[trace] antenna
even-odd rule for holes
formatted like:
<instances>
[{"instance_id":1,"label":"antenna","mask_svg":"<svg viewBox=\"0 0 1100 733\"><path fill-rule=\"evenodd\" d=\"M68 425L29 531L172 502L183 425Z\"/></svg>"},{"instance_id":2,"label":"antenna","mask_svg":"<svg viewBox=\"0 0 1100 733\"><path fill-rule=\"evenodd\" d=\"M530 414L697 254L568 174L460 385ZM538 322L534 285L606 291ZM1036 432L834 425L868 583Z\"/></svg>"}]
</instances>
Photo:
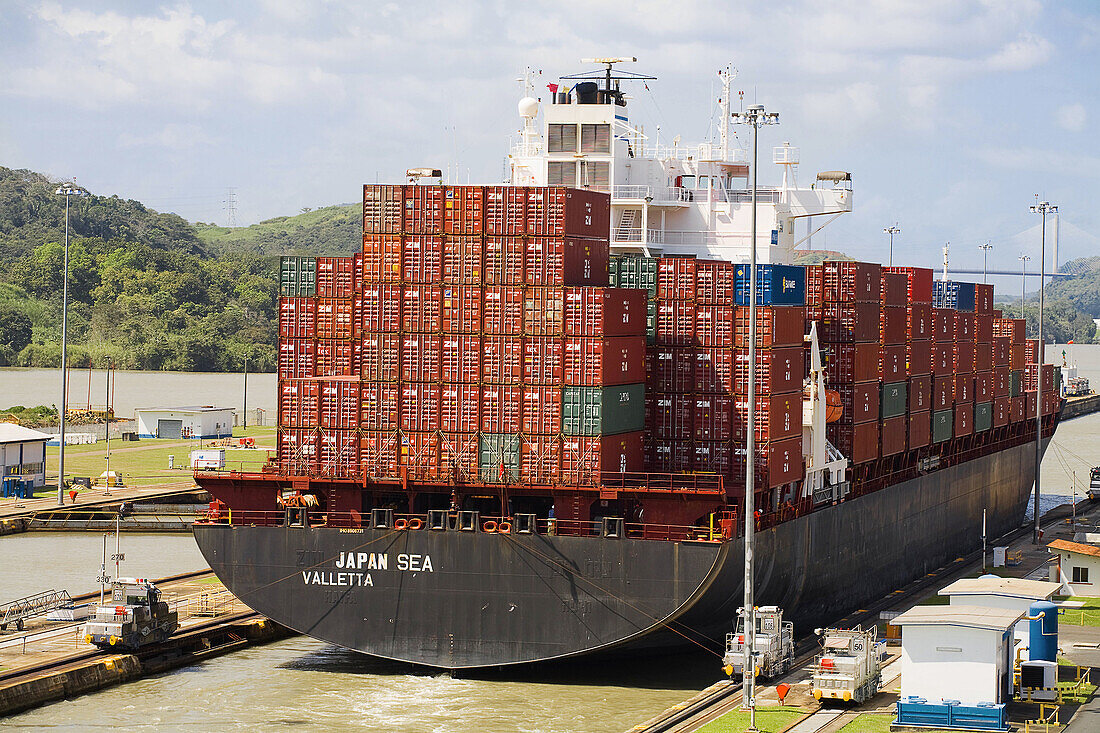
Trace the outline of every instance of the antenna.
<instances>
[{"instance_id":1,"label":"antenna","mask_svg":"<svg viewBox=\"0 0 1100 733\"><path fill-rule=\"evenodd\" d=\"M730 105L731 82L738 75L738 70L728 63L725 68L718 71L718 75L722 83L722 92L719 103L721 121L720 129L721 160L729 161L729 127L731 114Z\"/></svg>"},{"instance_id":2,"label":"antenna","mask_svg":"<svg viewBox=\"0 0 1100 733\"><path fill-rule=\"evenodd\" d=\"M950 242L946 242L943 248L943 280L947 282L948 278L949 252Z\"/></svg>"},{"instance_id":3,"label":"antenna","mask_svg":"<svg viewBox=\"0 0 1100 733\"><path fill-rule=\"evenodd\" d=\"M223 202L223 208L226 212L227 218L227 226L230 227L236 226L237 223L236 218L237 206L236 187L228 187L226 199Z\"/></svg>"}]
</instances>

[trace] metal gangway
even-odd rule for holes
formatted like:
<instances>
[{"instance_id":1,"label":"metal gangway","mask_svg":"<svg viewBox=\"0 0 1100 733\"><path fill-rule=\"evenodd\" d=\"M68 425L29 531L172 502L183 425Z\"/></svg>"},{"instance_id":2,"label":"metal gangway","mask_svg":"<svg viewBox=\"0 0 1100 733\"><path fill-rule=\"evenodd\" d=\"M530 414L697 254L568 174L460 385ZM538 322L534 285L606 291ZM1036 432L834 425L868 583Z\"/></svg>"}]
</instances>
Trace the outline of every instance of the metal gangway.
<instances>
[{"instance_id":1,"label":"metal gangway","mask_svg":"<svg viewBox=\"0 0 1100 733\"><path fill-rule=\"evenodd\" d=\"M68 592L64 590L51 590L25 597L0 606L0 631L6 631L9 625L14 624L17 630L23 631L25 620L37 616L43 615L53 610L72 605L72 600Z\"/></svg>"}]
</instances>

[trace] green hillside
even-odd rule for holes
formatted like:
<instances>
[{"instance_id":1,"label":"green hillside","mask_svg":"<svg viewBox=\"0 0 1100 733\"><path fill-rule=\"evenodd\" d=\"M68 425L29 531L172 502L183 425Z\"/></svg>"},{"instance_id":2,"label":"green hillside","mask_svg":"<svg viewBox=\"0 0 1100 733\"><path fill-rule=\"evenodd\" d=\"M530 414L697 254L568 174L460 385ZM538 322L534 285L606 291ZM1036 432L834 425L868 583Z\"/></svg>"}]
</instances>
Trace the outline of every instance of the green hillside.
<instances>
[{"instance_id":1,"label":"green hillside","mask_svg":"<svg viewBox=\"0 0 1100 733\"><path fill-rule=\"evenodd\" d=\"M251 226L230 228L200 223L194 225L196 234L212 254L222 254L234 252L249 252L267 256L298 255L346 256L358 250L362 241L361 207L357 205L341 205L327 207L291 216L276 217Z\"/></svg>"}]
</instances>

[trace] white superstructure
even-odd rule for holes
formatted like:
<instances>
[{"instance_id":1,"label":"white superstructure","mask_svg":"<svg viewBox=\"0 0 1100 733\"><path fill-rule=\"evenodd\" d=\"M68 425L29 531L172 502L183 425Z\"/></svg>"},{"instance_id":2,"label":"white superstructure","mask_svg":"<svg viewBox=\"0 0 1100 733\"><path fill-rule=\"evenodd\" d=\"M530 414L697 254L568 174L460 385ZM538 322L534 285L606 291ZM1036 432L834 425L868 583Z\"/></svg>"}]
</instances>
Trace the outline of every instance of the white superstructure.
<instances>
[{"instance_id":1,"label":"white superstructure","mask_svg":"<svg viewBox=\"0 0 1100 733\"><path fill-rule=\"evenodd\" d=\"M619 88L622 81L654 79L614 67L633 58L587 59L605 69L560 78L572 88L550 85L549 104L535 98L535 75L529 71L525 78L526 96L518 103L523 126L508 158L512 185L564 185L610 192L612 208L611 237L612 252L638 251L652 255L690 254L739 262L749 260L751 203L750 166L744 151L736 145L731 129L730 85L735 72L729 67L718 72L723 90L718 102L718 140L691 144L682 142L680 136L648 135L643 126L629 119L629 96ZM774 148L771 161L783 169L780 186L758 188L757 250L759 263L791 263L795 248L836 217L852 210L851 175L842 171L821 172L809 188L797 186L798 148L785 144Z\"/></svg>"}]
</instances>

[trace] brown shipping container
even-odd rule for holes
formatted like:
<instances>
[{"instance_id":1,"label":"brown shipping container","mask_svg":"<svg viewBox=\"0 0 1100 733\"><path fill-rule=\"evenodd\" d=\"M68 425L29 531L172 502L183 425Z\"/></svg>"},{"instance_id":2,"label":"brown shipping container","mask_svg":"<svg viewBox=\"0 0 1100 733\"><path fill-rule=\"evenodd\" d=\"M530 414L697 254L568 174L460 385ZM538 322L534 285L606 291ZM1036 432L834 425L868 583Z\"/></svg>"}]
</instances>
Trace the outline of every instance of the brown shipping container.
<instances>
[{"instance_id":1,"label":"brown shipping container","mask_svg":"<svg viewBox=\"0 0 1100 733\"><path fill-rule=\"evenodd\" d=\"M484 231L488 236L521 235L526 233L526 218L527 188L512 186L487 186L484 191L485 209Z\"/></svg>"},{"instance_id":2,"label":"brown shipping container","mask_svg":"<svg viewBox=\"0 0 1100 733\"><path fill-rule=\"evenodd\" d=\"M974 367L975 371L988 371L992 370L994 362L994 348L992 344L986 343L975 343Z\"/></svg>"},{"instance_id":3,"label":"brown shipping container","mask_svg":"<svg viewBox=\"0 0 1100 733\"><path fill-rule=\"evenodd\" d=\"M399 409L400 387L394 384L372 383L363 383L361 387L360 422L361 429L376 431L394 431L398 429L399 423Z\"/></svg>"},{"instance_id":4,"label":"brown shipping container","mask_svg":"<svg viewBox=\"0 0 1100 733\"><path fill-rule=\"evenodd\" d=\"M820 306L824 301L824 293L823 264L806 265L806 302L807 306L815 305Z\"/></svg>"},{"instance_id":5,"label":"brown shipping container","mask_svg":"<svg viewBox=\"0 0 1100 733\"><path fill-rule=\"evenodd\" d=\"M444 192L442 186L430 186L408 185L403 187L404 198L402 231L407 234L441 234L443 230L444 212Z\"/></svg>"},{"instance_id":6,"label":"brown shipping container","mask_svg":"<svg viewBox=\"0 0 1100 733\"><path fill-rule=\"evenodd\" d=\"M1001 336L995 336L993 340L993 361L994 367L1008 367L1010 362L1011 348L1011 341L1009 337Z\"/></svg>"},{"instance_id":7,"label":"brown shipping container","mask_svg":"<svg viewBox=\"0 0 1100 733\"><path fill-rule=\"evenodd\" d=\"M482 350L481 337L476 335L444 334L441 339L441 373L442 381L449 383L459 383L474 384L479 382L481 378L481 354Z\"/></svg>"},{"instance_id":8,"label":"brown shipping container","mask_svg":"<svg viewBox=\"0 0 1100 733\"><path fill-rule=\"evenodd\" d=\"M525 250L524 238L517 236L492 236L486 238L483 245L483 276L485 284L520 286L524 284L525 278L524 268Z\"/></svg>"},{"instance_id":9,"label":"brown shipping container","mask_svg":"<svg viewBox=\"0 0 1100 733\"><path fill-rule=\"evenodd\" d=\"M804 475L802 436L800 435L789 439L771 442L765 446L761 446L761 451L765 454L767 462L767 480L768 488L773 488L802 479Z\"/></svg>"},{"instance_id":10,"label":"brown shipping container","mask_svg":"<svg viewBox=\"0 0 1100 733\"><path fill-rule=\"evenodd\" d=\"M316 291L317 297L326 298L351 298L355 290L355 262L353 257L322 257L316 259Z\"/></svg>"},{"instance_id":11,"label":"brown shipping container","mask_svg":"<svg viewBox=\"0 0 1100 733\"><path fill-rule=\"evenodd\" d=\"M987 344L992 343L993 335L993 316L990 314L976 314L974 317L974 326L975 342L979 344Z\"/></svg>"},{"instance_id":12,"label":"brown shipping container","mask_svg":"<svg viewBox=\"0 0 1100 733\"><path fill-rule=\"evenodd\" d=\"M405 432L401 437L400 461L405 467L406 474L409 479L423 481L437 480L441 474L440 467L441 461L439 433L435 432Z\"/></svg>"},{"instance_id":13,"label":"brown shipping container","mask_svg":"<svg viewBox=\"0 0 1100 733\"><path fill-rule=\"evenodd\" d=\"M439 235L432 236L426 235L411 235L405 237L402 244L402 281L408 283L417 283L430 284L442 282L442 265L443 237Z\"/></svg>"},{"instance_id":14,"label":"brown shipping container","mask_svg":"<svg viewBox=\"0 0 1100 733\"><path fill-rule=\"evenodd\" d=\"M1012 319L999 317L995 317L993 324L994 336L1004 336L1009 337L1011 343L1022 343L1026 337L1026 319Z\"/></svg>"},{"instance_id":15,"label":"brown shipping container","mask_svg":"<svg viewBox=\"0 0 1100 733\"><path fill-rule=\"evenodd\" d=\"M481 235L484 227L484 189L480 186L454 186L445 188L444 199L444 220L443 231L449 235Z\"/></svg>"},{"instance_id":16,"label":"brown shipping container","mask_svg":"<svg viewBox=\"0 0 1100 733\"><path fill-rule=\"evenodd\" d=\"M360 370L361 347L360 343L346 340L326 340L316 341L314 371L316 377L352 377L359 376Z\"/></svg>"},{"instance_id":17,"label":"brown shipping container","mask_svg":"<svg viewBox=\"0 0 1100 733\"><path fill-rule=\"evenodd\" d=\"M525 276L527 284L533 286L593 286L606 287L609 283L609 244L605 236L604 240L567 238L530 238L525 245Z\"/></svg>"},{"instance_id":18,"label":"brown shipping container","mask_svg":"<svg viewBox=\"0 0 1100 733\"><path fill-rule=\"evenodd\" d=\"M880 322L880 342L887 345L898 344L904 345L907 339L908 331L908 313L905 306L887 305L882 307Z\"/></svg>"},{"instance_id":19,"label":"brown shipping container","mask_svg":"<svg viewBox=\"0 0 1100 733\"><path fill-rule=\"evenodd\" d=\"M924 268L893 266L882 267L885 272L898 272L906 274L908 282L908 302L913 303L930 304L932 300L933 284L934 275L932 269Z\"/></svg>"},{"instance_id":20,"label":"brown shipping container","mask_svg":"<svg viewBox=\"0 0 1100 733\"><path fill-rule=\"evenodd\" d=\"M975 344L971 342L958 342L954 345L953 358L953 369L956 373L961 372L970 372L974 370L975 366Z\"/></svg>"},{"instance_id":21,"label":"brown shipping container","mask_svg":"<svg viewBox=\"0 0 1100 733\"><path fill-rule=\"evenodd\" d=\"M828 344L824 347L825 368L830 386L879 379L881 347L878 343L842 343Z\"/></svg>"},{"instance_id":22,"label":"brown shipping container","mask_svg":"<svg viewBox=\"0 0 1100 733\"><path fill-rule=\"evenodd\" d=\"M647 347L647 358L646 362L647 374L646 382L647 390L652 389L658 391L684 393L693 392L696 366L695 350L689 347L659 346Z\"/></svg>"},{"instance_id":23,"label":"brown shipping container","mask_svg":"<svg viewBox=\"0 0 1100 733\"><path fill-rule=\"evenodd\" d=\"M885 457L902 453L907 449L907 432L908 416L902 415L895 417L882 420L881 433L881 455Z\"/></svg>"},{"instance_id":24,"label":"brown shipping container","mask_svg":"<svg viewBox=\"0 0 1100 733\"><path fill-rule=\"evenodd\" d=\"M932 373L936 376L946 376L954 373L955 369L956 350L954 342L935 342L933 346L932 360Z\"/></svg>"},{"instance_id":25,"label":"brown shipping container","mask_svg":"<svg viewBox=\"0 0 1100 733\"><path fill-rule=\"evenodd\" d=\"M913 376L909 380L908 403L908 408L910 412L921 412L931 410L933 402L932 397L932 377L928 375Z\"/></svg>"},{"instance_id":26,"label":"brown shipping container","mask_svg":"<svg viewBox=\"0 0 1100 733\"><path fill-rule=\"evenodd\" d=\"M362 379L371 381L388 382L396 381L400 374L401 342L402 338L399 334L393 333L387 334L371 333L362 335L360 358L360 375Z\"/></svg>"},{"instance_id":27,"label":"brown shipping container","mask_svg":"<svg viewBox=\"0 0 1100 733\"><path fill-rule=\"evenodd\" d=\"M455 482L466 482L477 481L478 471L479 433L471 432L458 432L444 431L439 434L440 466L440 479Z\"/></svg>"},{"instance_id":28,"label":"brown shipping container","mask_svg":"<svg viewBox=\"0 0 1100 733\"><path fill-rule=\"evenodd\" d=\"M657 438L668 440L683 441L690 440L693 434L694 397L689 394L666 392L651 393L647 391L646 398L646 428Z\"/></svg>"},{"instance_id":29,"label":"brown shipping container","mask_svg":"<svg viewBox=\"0 0 1100 733\"><path fill-rule=\"evenodd\" d=\"M562 439L561 461L563 482L567 484L591 485L600 483L601 473L632 473L642 471L644 463L644 448L642 431L617 435L597 437L579 437L567 436Z\"/></svg>"},{"instance_id":30,"label":"brown shipping container","mask_svg":"<svg viewBox=\"0 0 1100 733\"><path fill-rule=\"evenodd\" d=\"M702 441L727 441L733 439L734 435L733 424L733 411L734 399L732 395L705 395L701 394L695 396L693 402L693 413L692 422L694 439Z\"/></svg>"},{"instance_id":31,"label":"brown shipping container","mask_svg":"<svg viewBox=\"0 0 1100 733\"><path fill-rule=\"evenodd\" d=\"M523 404L523 388L518 386L498 385L484 385L482 389L481 432L490 433L518 433L521 429L521 419Z\"/></svg>"},{"instance_id":32,"label":"brown shipping container","mask_svg":"<svg viewBox=\"0 0 1100 733\"><path fill-rule=\"evenodd\" d=\"M402 230L402 221L404 205L403 192L403 185L365 184L363 194L363 229L364 233L385 234L399 234Z\"/></svg>"},{"instance_id":33,"label":"brown shipping container","mask_svg":"<svg viewBox=\"0 0 1100 733\"><path fill-rule=\"evenodd\" d=\"M712 473L727 476L733 471L735 456L734 446L728 441L697 440L691 443L692 470L701 473Z\"/></svg>"},{"instance_id":34,"label":"brown shipping container","mask_svg":"<svg viewBox=\"0 0 1100 733\"><path fill-rule=\"evenodd\" d=\"M332 429L322 432L317 442L319 459L317 464L321 476L344 477L356 476L359 472L358 461L359 436L357 430L348 430Z\"/></svg>"},{"instance_id":35,"label":"brown shipping container","mask_svg":"<svg viewBox=\"0 0 1100 733\"><path fill-rule=\"evenodd\" d=\"M955 341L955 317L956 311L952 309L940 308L933 308L932 315L932 323L934 336L934 340L938 343L947 343Z\"/></svg>"},{"instance_id":36,"label":"brown shipping container","mask_svg":"<svg viewBox=\"0 0 1100 733\"><path fill-rule=\"evenodd\" d=\"M973 428L973 403L966 403L955 405L954 426L954 436L959 437L966 436L972 434Z\"/></svg>"},{"instance_id":37,"label":"brown shipping container","mask_svg":"<svg viewBox=\"0 0 1100 733\"><path fill-rule=\"evenodd\" d=\"M696 303L689 301L671 300L657 302L656 323L656 343L663 345L690 345L695 343L696 313Z\"/></svg>"},{"instance_id":38,"label":"brown shipping container","mask_svg":"<svg viewBox=\"0 0 1100 733\"><path fill-rule=\"evenodd\" d=\"M397 458L400 446L400 437L396 431L379 431L362 433L360 437L360 447L359 460L364 472L369 476L380 478L389 478L398 476Z\"/></svg>"},{"instance_id":39,"label":"brown shipping container","mask_svg":"<svg viewBox=\"0 0 1100 733\"><path fill-rule=\"evenodd\" d=\"M934 335L932 316L932 305L925 303L915 303L907 306L907 339L916 340L933 339Z\"/></svg>"},{"instance_id":40,"label":"brown shipping container","mask_svg":"<svg viewBox=\"0 0 1100 733\"><path fill-rule=\"evenodd\" d=\"M966 342L973 342L975 337L974 315L971 313L955 311L955 340L957 343Z\"/></svg>"},{"instance_id":41,"label":"brown shipping container","mask_svg":"<svg viewBox=\"0 0 1100 733\"><path fill-rule=\"evenodd\" d=\"M442 340L439 335L423 334L404 334L402 338L401 351L401 376L403 381L410 382L419 382L438 381L441 374L441 346Z\"/></svg>"},{"instance_id":42,"label":"brown shipping container","mask_svg":"<svg viewBox=\"0 0 1100 733\"><path fill-rule=\"evenodd\" d=\"M657 295L658 299L675 300L694 300L696 293L696 261L695 256L689 257L663 257L659 259L657 275Z\"/></svg>"},{"instance_id":43,"label":"brown shipping container","mask_svg":"<svg viewBox=\"0 0 1100 733\"><path fill-rule=\"evenodd\" d=\"M523 321L525 334L537 336L561 336L564 332L564 289L560 287L530 287L525 290L524 299L524 310Z\"/></svg>"},{"instance_id":44,"label":"brown shipping container","mask_svg":"<svg viewBox=\"0 0 1100 733\"><path fill-rule=\"evenodd\" d=\"M564 337L564 384L572 386L606 386L644 383L646 374L645 360L646 345L644 336L608 338Z\"/></svg>"},{"instance_id":45,"label":"brown shipping container","mask_svg":"<svg viewBox=\"0 0 1100 733\"><path fill-rule=\"evenodd\" d=\"M908 449L911 450L927 446L930 440L931 426L931 413L928 411L911 413L909 417L908 444Z\"/></svg>"},{"instance_id":46,"label":"brown shipping container","mask_svg":"<svg viewBox=\"0 0 1100 733\"><path fill-rule=\"evenodd\" d=\"M802 428L802 396L801 392L782 395L775 394L756 397L755 424L756 439L760 441L779 440L801 434ZM744 440L747 436L748 398L737 394L735 401L735 439Z\"/></svg>"},{"instance_id":47,"label":"brown shipping container","mask_svg":"<svg viewBox=\"0 0 1100 733\"><path fill-rule=\"evenodd\" d=\"M876 302L857 302L846 301L840 302L826 303L822 321L825 341L833 342L862 341L879 341L881 306Z\"/></svg>"},{"instance_id":48,"label":"brown shipping container","mask_svg":"<svg viewBox=\"0 0 1100 733\"><path fill-rule=\"evenodd\" d=\"M443 282L457 284L479 285L483 283L483 246L484 240L480 237L446 237L444 243L442 265L442 276Z\"/></svg>"},{"instance_id":49,"label":"brown shipping container","mask_svg":"<svg viewBox=\"0 0 1100 733\"><path fill-rule=\"evenodd\" d=\"M482 305L482 290L479 286L461 285L444 285L441 290L442 297L441 308L441 330L448 334L475 334L481 332Z\"/></svg>"},{"instance_id":50,"label":"brown shipping container","mask_svg":"<svg viewBox=\"0 0 1100 733\"><path fill-rule=\"evenodd\" d=\"M952 406L954 402L955 379L954 376L937 376L933 378L932 405L932 411L940 411L946 409Z\"/></svg>"},{"instance_id":51,"label":"brown shipping container","mask_svg":"<svg viewBox=\"0 0 1100 733\"><path fill-rule=\"evenodd\" d=\"M732 347L734 343L735 306L731 305L702 305L696 304L696 316L695 337L696 345L707 347Z\"/></svg>"},{"instance_id":52,"label":"brown shipping container","mask_svg":"<svg viewBox=\"0 0 1100 733\"><path fill-rule=\"evenodd\" d=\"M484 334L520 336L523 332L524 298L524 288L517 286L486 286L484 290L482 312L482 326Z\"/></svg>"},{"instance_id":53,"label":"brown shipping container","mask_svg":"<svg viewBox=\"0 0 1100 733\"><path fill-rule=\"evenodd\" d=\"M695 300L700 305L733 305L735 298L735 266L731 263L723 261L697 260L696 265L696 287Z\"/></svg>"},{"instance_id":54,"label":"brown shipping container","mask_svg":"<svg viewBox=\"0 0 1100 733\"><path fill-rule=\"evenodd\" d=\"M312 380L288 380L279 383L279 394L278 427L284 428L318 427L319 417L319 383Z\"/></svg>"},{"instance_id":55,"label":"brown shipping container","mask_svg":"<svg viewBox=\"0 0 1100 733\"><path fill-rule=\"evenodd\" d=\"M1010 397L1011 422L1014 423L1020 422L1026 419L1026 399L1024 395L1016 397Z\"/></svg>"},{"instance_id":56,"label":"brown shipping container","mask_svg":"<svg viewBox=\"0 0 1100 733\"><path fill-rule=\"evenodd\" d=\"M524 435L521 445L521 457L520 476L522 480L537 484L555 484L560 481L561 467L561 437L550 435Z\"/></svg>"},{"instance_id":57,"label":"brown shipping container","mask_svg":"<svg viewBox=\"0 0 1100 733\"><path fill-rule=\"evenodd\" d=\"M297 297L285 297L279 299L279 336L281 340L296 338L314 338L316 334L316 308L317 300L313 298Z\"/></svg>"},{"instance_id":58,"label":"brown shipping container","mask_svg":"<svg viewBox=\"0 0 1100 733\"><path fill-rule=\"evenodd\" d=\"M657 438L649 436L646 440L644 470L651 472L666 473L684 473L692 470L692 440L673 440Z\"/></svg>"},{"instance_id":59,"label":"brown shipping container","mask_svg":"<svg viewBox=\"0 0 1100 733\"><path fill-rule=\"evenodd\" d=\"M870 421L853 425L833 423L828 425L827 430L830 441L846 456L855 464L860 464L875 460L879 457L879 421Z\"/></svg>"},{"instance_id":60,"label":"brown shipping container","mask_svg":"<svg viewBox=\"0 0 1100 733\"><path fill-rule=\"evenodd\" d=\"M282 467L292 474L301 474L306 475L315 472L318 460L318 445L320 434L314 429L288 429L279 431L277 439L277 458Z\"/></svg>"},{"instance_id":61,"label":"brown shipping container","mask_svg":"<svg viewBox=\"0 0 1100 733\"><path fill-rule=\"evenodd\" d=\"M401 329L402 292L402 286L398 284L369 283L364 286L361 303L360 331L378 333L395 333Z\"/></svg>"},{"instance_id":62,"label":"brown shipping container","mask_svg":"<svg viewBox=\"0 0 1100 733\"><path fill-rule=\"evenodd\" d=\"M326 380L319 383L319 427L329 429L356 429L360 427L361 384L356 380Z\"/></svg>"},{"instance_id":63,"label":"brown shipping container","mask_svg":"<svg viewBox=\"0 0 1100 733\"><path fill-rule=\"evenodd\" d=\"M482 381L488 384L521 384L523 375L523 343L522 339L509 336L483 336L482 341ZM506 432L508 431L489 430L485 432Z\"/></svg>"},{"instance_id":64,"label":"brown shipping container","mask_svg":"<svg viewBox=\"0 0 1100 733\"><path fill-rule=\"evenodd\" d=\"M403 384L401 388L400 419L400 427L402 431L434 431L440 429L440 403L441 389L439 385L419 382L409 382Z\"/></svg>"},{"instance_id":65,"label":"brown shipping container","mask_svg":"<svg viewBox=\"0 0 1100 733\"><path fill-rule=\"evenodd\" d=\"M906 346L907 354L907 372L911 375L930 375L932 372L933 363L932 365L934 342L929 340L909 341Z\"/></svg>"},{"instance_id":66,"label":"brown shipping container","mask_svg":"<svg viewBox=\"0 0 1100 733\"><path fill-rule=\"evenodd\" d=\"M325 339L351 339L357 330L353 326L354 302L353 298L318 298L316 308L316 333L318 338Z\"/></svg>"},{"instance_id":67,"label":"brown shipping container","mask_svg":"<svg viewBox=\"0 0 1100 733\"><path fill-rule=\"evenodd\" d=\"M801 347L784 347L759 350L756 354L757 358L755 376L757 393L784 393L798 390L802 388L806 372L804 355L805 349ZM741 394L748 394L749 356L747 349L738 349L735 353L735 366L734 391Z\"/></svg>"},{"instance_id":68,"label":"brown shipping container","mask_svg":"<svg viewBox=\"0 0 1100 733\"><path fill-rule=\"evenodd\" d=\"M1014 343L1010 346L1010 358L1009 362L1010 370L1020 370L1024 369L1027 363L1026 354L1026 345L1023 343Z\"/></svg>"},{"instance_id":69,"label":"brown shipping container","mask_svg":"<svg viewBox=\"0 0 1100 733\"><path fill-rule=\"evenodd\" d=\"M562 433L562 387L556 386L527 386L523 387L522 432L527 435L556 435Z\"/></svg>"},{"instance_id":70,"label":"brown shipping container","mask_svg":"<svg viewBox=\"0 0 1100 733\"><path fill-rule=\"evenodd\" d=\"M1037 392L1033 391L1025 391L1023 395L1026 409L1026 416L1027 420L1031 421L1035 420L1037 413Z\"/></svg>"},{"instance_id":71,"label":"brown shipping container","mask_svg":"<svg viewBox=\"0 0 1100 733\"><path fill-rule=\"evenodd\" d=\"M1010 377L1010 372L1007 366L999 366L994 368L992 375L992 388L994 397L1009 397L1011 386Z\"/></svg>"},{"instance_id":72,"label":"brown shipping container","mask_svg":"<svg viewBox=\"0 0 1100 733\"><path fill-rule=\"evenodd\" d=\"M881 379L885 382L892 382L903 381L907 375L907 346L903 342L899 345L885 345L882 350L881 373Z\"/></svg>"},{"instance_id":73,"label":"brown shipping container","mask_svg":"<svg viewBox=\"0 0 1100 733\"><path fill-rule=\"evenodd\" d=\"M1008 425L1011 421L1011 398L1004 396L998 396L993 401L992 425L995 427L1002 427Z\"/></svg>"},{"instance_id":74,"label":"brown shipping container","mask_svg":"<svg viewBox=\"0 0 1100 733\"><path fill-rule=\"evenodd\" d=\"M377 234L365 233L363 237L362 258L362 280L366 283L396 283L401 281L402 237L398 234Z\"/></svg>"},{"instance_id":75,"label":"brown shipping container","mask_svg":"<svg viewBox=\"0 0 1100 733\"><path fill-rule=\"evenodd\" d=\"M602 192L561 187L528 187L527 192L526 219L526 234L541 237L580 237L606 240L610 227L610 195Z\"/></svg>"},{"instance_id":76,"label":"brown shipping container","mask_svg":"<svg viewBox=\"0 0 1100 733\"><path fill-rule=\"evenodd\" d=\"M564 363L563 359L564 345L561 337L529 337L524 340L523 375L523 383L530 385L562 385L564 377ZM635 381L646 381L643 379Z\"/></svg>"},{"instance_id":77,"label":"brown shipping container","mask_svg":"<svg viewBox=\"0 0 1100 733\"><path fill-rule=\"evenodd\" d=\"M564 297L565 335L594 337L605 336L642 336L646 335L647 295L645 290L620 288L566 287Z\"/></svg>"},{"instance_id":78,"label":"brown shipping container","mask_svg":"<svg viewBox=\"0 0 1100 733\"><path fill-rule=\"evenodd\" d=\"M731 394L736 391L735 386L735 353L734 349L709 348L700 348L695 350L693 360L693 374L690 385L684 390L710 394ZM764 354L763 350L757 354Z\"/></svg>"},{"instance_id":79,"label":"brown shipping container","mask_svg":"<svg viewBox=\"0 0 1100 733\"><path fill-rule=\"evenodd\" d=\"M757 347L801 346L803 342L803 331L804 321L803 308L796 306L758 306L756 310L757 322ZM737 306L735 316L735 345L739 348L749 348L749 306Z\"/></svg>"},{"instance_id":80,"label":"brown shipping container","mask_svg":"<svg viewBox=\"0 0 1100 733\"><path fill-rule=\"evenodd\" d=\"M976 372L974 376L973 396L975 402L979 403L990 402L994 398L993 389L993 372L985 371L987 372Z\"/></svg>"},{"instance_id":81,"label":"brown shipping container","mask_svg":"<svg viewBox=\"0 0 1100 733\"><path fill-rule=\"evenodd\" d=\"M857 383L852 385L837 385L836 388L839 392L843 409L842 418L845 422L856 423L880 419L880 392L881 384L877 381Z\"/></svg>"},{"instance_id":82,"label":"brown shipping container","mask_svg":"<svg viewBox=\"0 0 1100 733\"><path fill-rule=\"evenodd\" d=\"M908 276L903 273L895 273L883 268L882 274L881 301L885 306L905 306L909 303L908 294Z\"/></svg>"},{"instance_id":83,"label":"brown shipping container","mask_svg":"<svg viewBox=\"0 0 1100 733\"><path fill-rule=\"evenodd\" d=\"M881 268L880 264L845 261L824 261L824 299L826 303L839 303L862 302L879 304L881 300Z\"/></svg>"},{"instance_id":84,"label":"brown shipping container","mask_svg":"<svg viewBox=\"0 0 1100 733\"><path fill-rule=\"evenodd\" d=\"M965 373L963 374L956 374L954 378L954 400L956 404L963 403L974 403L974 373Z\"/></svg>"},{"instance_id":85,"label":"brown shipping container","mask_svg":"<svg viewBox=\"0 0 1100 733\"><path fill-rule=\"evenodd\" d=\"M994 302L994 286L987 284L975 284L975 312L980 315L992 315Z\"/></svg>"}]
</instances>

